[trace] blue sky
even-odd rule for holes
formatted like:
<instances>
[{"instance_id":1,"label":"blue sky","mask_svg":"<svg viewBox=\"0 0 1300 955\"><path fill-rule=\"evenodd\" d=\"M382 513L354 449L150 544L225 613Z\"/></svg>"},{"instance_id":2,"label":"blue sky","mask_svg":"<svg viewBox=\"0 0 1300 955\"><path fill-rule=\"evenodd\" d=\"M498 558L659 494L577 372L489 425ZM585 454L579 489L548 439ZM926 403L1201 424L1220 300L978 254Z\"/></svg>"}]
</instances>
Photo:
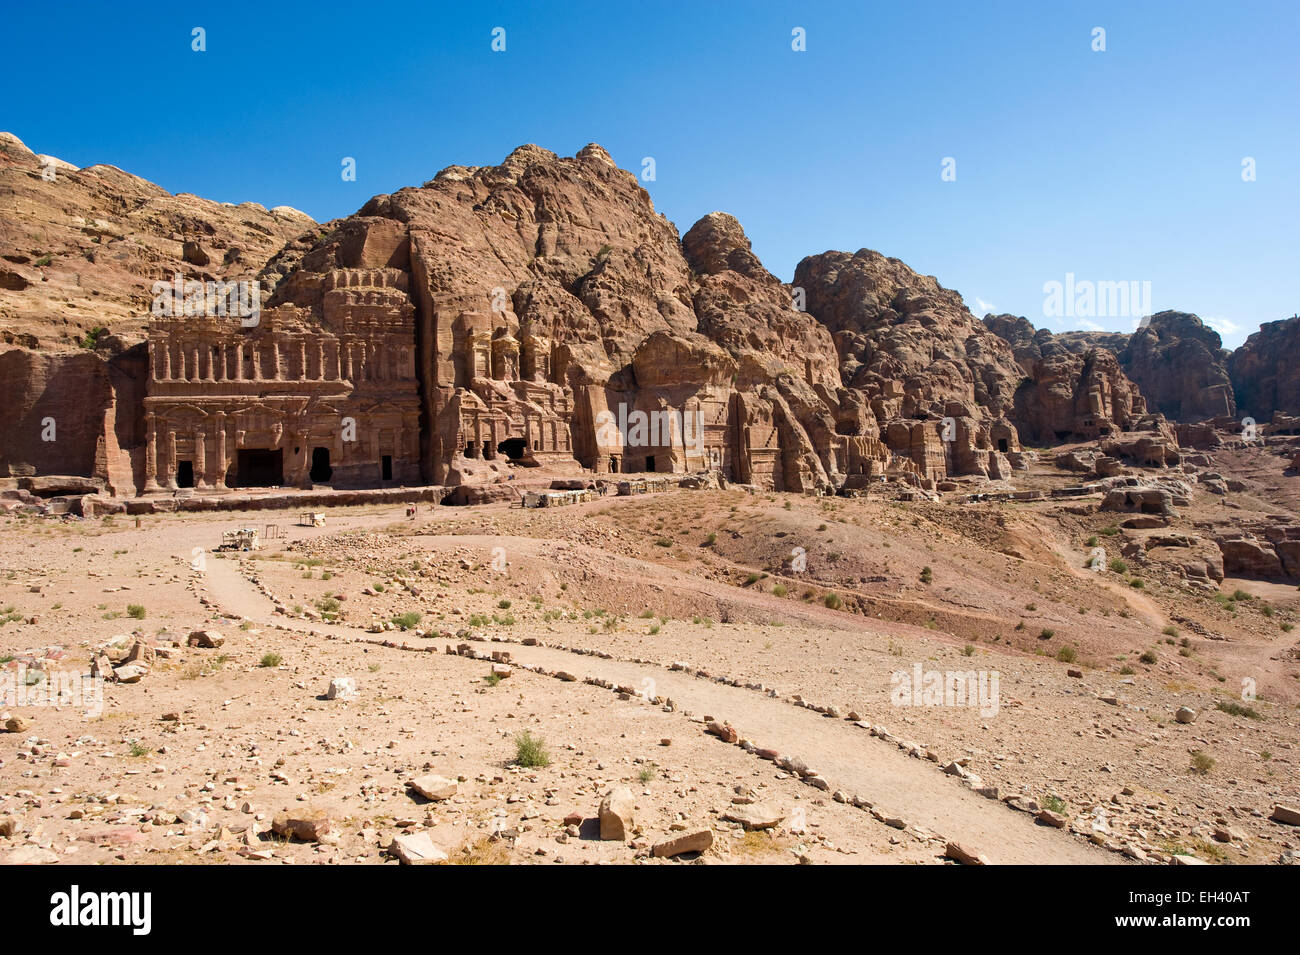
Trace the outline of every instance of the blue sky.
<instances>
[{"instance_id":1,"label":"blue sky","mask_svg":"<svg viewBox=\"0 0 1300 955\"><path fill-rule=\"evenodd\" d=\"M448 164L492 165L524 141L570 156L590 140L603 144L621 166L640 172L643 157L655 157L656 181L644 183L659 208L683 230L715 208L737 215L767 267L788 282L799 258L828 249L875 248L961 292L973 311L1010 311L1058 331L1075 326L1128 331L1135 316L1045 317L1045 282L1150 282L1152 309L1190 310L1218 324L1230 347L1259 325L1300 310L1300 84L1294 62L1300 7L1294 0L1267 2L905 2L473 3L320 3L310 4L9 4L0 46L10 87L0 122L34 149L81 165L108 162L167 187L219 200L295 206L322 221L351 213L373 195L424 182ZM190 49L193 27L206 29L206 53ZM345 155L357 159L357 181L339 176ZM496 26L506 28L506 52L490 49ZM806 51L791 50L793 28L806 30ZM1256 181L1242 181L1243 158L1255 159ZM940 178L945 156L955 160L955 181ZM1105 52L1093 51L1095 27L1105 28Z\"/></svg>"}]
</instances>

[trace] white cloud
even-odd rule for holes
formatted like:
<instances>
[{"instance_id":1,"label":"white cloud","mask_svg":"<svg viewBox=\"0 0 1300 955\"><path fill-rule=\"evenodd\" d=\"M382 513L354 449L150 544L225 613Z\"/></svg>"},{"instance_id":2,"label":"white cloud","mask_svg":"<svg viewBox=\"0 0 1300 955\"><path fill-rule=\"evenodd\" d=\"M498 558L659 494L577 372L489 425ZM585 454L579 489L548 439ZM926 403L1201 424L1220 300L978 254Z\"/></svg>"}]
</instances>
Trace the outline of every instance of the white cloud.
<instances>
[{"instance_id":1,"label":"white cloud","mask_svg":"<svg viewBox=\"0 0 1300 955\"><path fill-rule=\"evenodd\" d=\"M1079 318L1078 322L1080 330L1093 331L1107 331L1104 327L1086 318Z\"/></svg>"},{"instance_id":2,"label":"white cloud","mask_svg":"<svg viewBox=\"0 0 1300 955\"><path fill-rule=\"evenodd\" d=\"M1225 338L1233 335L1239 331L1240 327L1229 319L1211 316L1202 319L1204 324L1218 333Z\"/></svg>"},{"instance_id":3,"label":"white cloud","mask_svg":"<svg viewBox=\"0 0 1300 955\"><path fill-rule=\"evenodd\" d=\"M984 314L995 312L995 306L991 303L987 302L978 296L977 295L975 299L979 313Z\"/></svg>"}]
</instances>

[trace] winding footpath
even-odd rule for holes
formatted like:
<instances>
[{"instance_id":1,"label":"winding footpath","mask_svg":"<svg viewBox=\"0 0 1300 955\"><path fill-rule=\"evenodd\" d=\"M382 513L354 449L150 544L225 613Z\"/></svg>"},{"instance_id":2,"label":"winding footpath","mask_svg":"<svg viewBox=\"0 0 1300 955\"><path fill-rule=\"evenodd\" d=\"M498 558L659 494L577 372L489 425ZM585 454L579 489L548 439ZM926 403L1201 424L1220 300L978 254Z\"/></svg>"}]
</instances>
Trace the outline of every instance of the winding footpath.
<instances>
[{"instance_id":1,"label":"winding footpath","mask_svg":"<svg viewBox=\"0 0 1300 955\"><path fill-rule=\"evenodd\" d=\"M597 680L640 688L653 679L653 695L670 698L684 720L692 713L728 723L757 745L787 754L797 754L835 789L854 794L884 815L899 817L985 856L993 864L1117 864L1125 860L1068 832L1035 823L1033 817L978 794L930 761L914 758L894 744L871 735L856 724L826 716L754 690L705 679L660 665L607 658L552 647L478 641L494 648L507 649L522 675L530 666L566 672L581 681ZM391 638L344 625L325 626L291 618L292 626L279 622L274 603L243 575L236 560L209 560L203 583L210 601L222 612L237 615L264 626L350 641L380 643ZM463 658L430 653L426 666ZM417 649L427 651L427 640Z\"/></svg>"}]
</instances>

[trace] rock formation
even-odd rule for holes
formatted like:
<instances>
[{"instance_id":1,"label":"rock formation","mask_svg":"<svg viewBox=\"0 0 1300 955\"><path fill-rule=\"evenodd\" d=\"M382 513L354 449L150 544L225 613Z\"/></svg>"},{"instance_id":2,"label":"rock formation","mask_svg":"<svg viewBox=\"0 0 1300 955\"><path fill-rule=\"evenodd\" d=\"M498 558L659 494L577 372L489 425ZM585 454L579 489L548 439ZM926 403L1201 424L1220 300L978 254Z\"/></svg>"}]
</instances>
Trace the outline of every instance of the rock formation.
<instances>
[{"instance_id":1,"label":"rock formation","mask_svg":"<svg viewBox=\"0 0 1300 955\"><path fill-rule=\"evenodd\" d=\"M1195 422L1235 414L1235 404L1227 367L1228 352L1222 348L1220 336L1193 314L1165 310L1148 318L1135 333L1073 331L1054 334L1045 329L1034 331L1027 321L1028 332L1013 324L1020 320L1007 316L988 316L984 321L1017 346L1018 358L1030 344L1043 354L1106 352L1115 355L1123 372L1145 398L1147 409L1175 421Z\"/></svg>"},{"instance_id":2,"label":"rock formation","mask_svg":"<svg viewBox=\"0 0 1300 955\"><path fill-rule=\"evenodd\" d=\"M130 346L146 339L154 283L179 273L186 279L204 281L251 279L287 241L315 227L312 218L287 206L268 209L252 201L236 205L211 201L187 194L173 195L154 184L107 164L79 168L51 157L36 155L11 133L0 133L0 323L4 344L33 348L76 347L101 328Z\"/></svg>"},{"instance_id":3,"label":"rock formation","mask_svg":"<svg viewBox=\"0 0 1300 955\"><path fill-rule=\"evenodd\" d=\"M1266 323L1229 356L1228 368L1239 414L1252 416L1260 423L1270 421L1278 411L1292 416L1300 412L1300 364L1296 359L1300 354L1300 318L1293 317L1284 320Z\"/></svg>"},{"instance_id":4,"label":"rock formation","mask_svg":"<svg viewBox=\"0 0 1300 955\"><path fill-rule=\"evenodd\" d=\"M15 477L69 473L93 477L119 494L226 489L253 485L375 487L409 484L478 485L503 481L508 465L601 473L714 471L729 480L789 491L825 491L891 479L925 487L955 475L1002 479L1024 464L1020 433L1039 443L1107 438L1106 454L1141 464L1177 461L1177 444L1121 368L1126 355L1172 395L1159 370L1178 361L1212 370L1218 342L1193 317L1162 313L1115 356L1116 342L1050 334L1009 315L976 320L956 293L877 252L826 252L801 261L791 286L766 271L734 217L711 212L680 237L636 179L593 143L568 159L533 145L519 147L497 167L449 166L423 185L372 198L358 213L322 228L293 212L175 197L112 168L58 169L53 185L41 179L38 158L8 137L0 167L16 196L45 197L9 211L1 234L14 277L0 283L5 316L32 315L30 340L0 355L5 398L18 412L0 429L0 469ZM126 195L109 222L77 237L63 221L55 258L93 245L89 288L103 303L88 348L49 351L49 301L31 290L50 264L50 252L33 260L32 219L51 229L53 203L105 202L112 192ZM1211 407L1217 379L1207 371L1175 398L1180 413ZM38 437L47 418L59 422L69 440L55 449ZM172 310L158 310L159 290L178 271ZM251 311L241 285L255 266L258 295ZM65 425L74 404L93 412ZM132 244L155 250L137 262Z\"/></svg>"},{"instance_id":5,"label":"rock formation","mask_svg":"<svg viewBox=\"0 0 1300 955\"><path fill-rule=\"evenodd\" d=\"M287 239L315 226L310 217L284 206L269 211L255 203L223 204L188 195L172 195L157 186L106 164L79 168L48 156L37 156L12 134L0 133L0 401L7 413L0 417L0 477L66 474L92 476L117 494L134 494L142 482L146 441L143 410L149 358L145 341L151 319L155 283L170 281L175 274L200 283L252 279Z\"/></svg>"},{"instance_id":6,"label":"rock formation","mask_svg":"<svg viewBox=\"0 0 1300 955\"><path fill-rule=\"evenodd\" d=\"M794 287L806 297L807 310L833 333L842 379L849 390L838 426L849 435L873 430L862 421L868 410L892 455L912 462L925 481L950 474L1006 475L1009 468L997 455L1020 452L1018 432L1009 417L1022 374L1005 342L984 328L967 310L958 294L941 286L933 277L921 276L896 259L865 249L853 254L833 251L805 258L796 269Z\"/></svg>"},{"instance_id":7,"label":"rock formation","mask_svg":"<svg viewBox=\"0 0 1300 955\"><path fill-rule=\"evenodd\" d=\"M1119 360L1128 376L1140 387L1151 409L1173 420L1197 421L1236 413L1233 389L1226 366L1228 355L1217 332L1205 326L1196 315L1174 311L1162 311L1154 315L1132 334Z\"/></svg>"},{"instance_id":8,"label":"rock formation","mask_svg":"<svg viewBox=\"0 0 1300 955\"><path fill-rule=\"evenodd\" d=\"M1098 347L1080 349L1077 342L1068 345L1046 329L1036 330L1026 318L1007 315L985 317L983 324L1008 344L1025 376L1015 394L1014 419L1024 435L1035 443L1050 444L1058 441L1098 438L1133 429L1146 412L1145 400L1124 372L1112 351Z\"/></svg>"}]
</instances>

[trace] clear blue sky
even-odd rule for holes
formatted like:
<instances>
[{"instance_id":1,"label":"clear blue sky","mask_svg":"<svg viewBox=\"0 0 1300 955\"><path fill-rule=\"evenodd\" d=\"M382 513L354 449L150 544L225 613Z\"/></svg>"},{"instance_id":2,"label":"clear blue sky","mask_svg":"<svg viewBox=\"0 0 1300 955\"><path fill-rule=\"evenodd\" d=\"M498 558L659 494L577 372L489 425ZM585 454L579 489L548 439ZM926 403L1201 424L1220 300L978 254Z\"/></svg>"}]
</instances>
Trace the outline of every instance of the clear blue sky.
<instances>
[{"instance_id":1,"label":"clear blue sky","mask_svg":"<svg viewBox=\"0 0 1300 955\"><path fill-rule=\"evenodd\" d=\"M1043 317L1045 281L1150 281L1153 309L1176 308L1222 323L1230 347L1261 323L1300 310L1300 85L1295 64L1300 5L1296 0L1082 3L1068 0L820 3L720 2L322 3L8 3L0 31L0 56L9 87L0 122L34 149L81 165L108 162L167 187L221 200L294 205L321 221L351 213L373 195L424 182L449 163L492 164L526 141L570 156L590 140L603 144L620 165L639 172L645 155L656 159L655 203L682 231L714 208L737 215L767 267L788 282L800 257L828 249L875 248L960 291L974 311L1011 311L1059 331L1083 322ZM341 181L343 156L357 158L357 182ZM194 26L206 28L207 52L190 50ZM956 182L940 181L942 158L956 159ZM806 29L807 52L791 51L792 28ZM489 48L496 25L506 28L506 53ZM1242 158L1256 159L1257 181L1242 182ZM1097 326L1127 331L1130 319L1097 318ZM1106 52L1092 51L1092 29L1106 29Z\"/></svg>"}]
</instances>

